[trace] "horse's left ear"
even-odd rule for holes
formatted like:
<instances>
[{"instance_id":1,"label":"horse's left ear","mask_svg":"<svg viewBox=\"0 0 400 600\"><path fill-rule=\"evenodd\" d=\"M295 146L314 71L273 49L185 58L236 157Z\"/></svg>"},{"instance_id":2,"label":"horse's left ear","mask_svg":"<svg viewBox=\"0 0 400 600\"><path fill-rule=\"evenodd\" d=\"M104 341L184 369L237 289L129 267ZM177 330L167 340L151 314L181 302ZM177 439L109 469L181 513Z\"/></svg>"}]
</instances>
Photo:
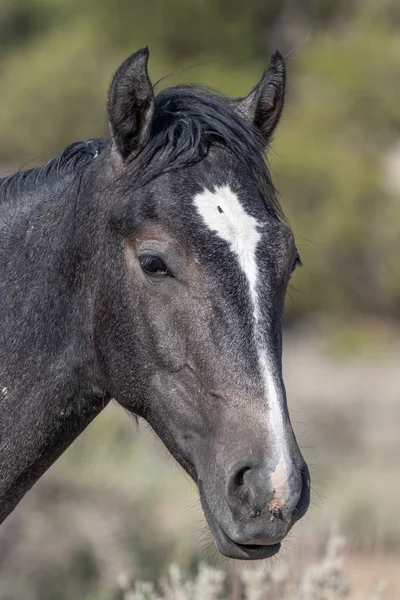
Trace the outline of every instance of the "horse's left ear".
<instances>
[{"instance_id":1,"label":"horse's left ear","mask_svg":"<svg viewBox=\"0 0 400 600\"><path fill-rule=\"evenodd\" d=\"M149 55L148 49L144 48L131 55L120 67L115 74L111 83L108 96L108 114L111 133L117 149L123 160L133 157L143 148L147 141L154 107L154 97L153 88L147 72L147 66Z\"/></svg>"},{"instance_id":2,"label":"horse's left ear","mask_svg":"<svg viewBox=\"0 0 400 600\"><path fill-rule=\"evenodd\" d=\"M266 143L274 131L279 121L282 112L284 101L286 76L284 59L278 50L272 56L268 67L266 68L260 81L247 97L243 98L237 105L237 110L252 122L255 127L259 129Z\"/></svg>"}]
</instances>

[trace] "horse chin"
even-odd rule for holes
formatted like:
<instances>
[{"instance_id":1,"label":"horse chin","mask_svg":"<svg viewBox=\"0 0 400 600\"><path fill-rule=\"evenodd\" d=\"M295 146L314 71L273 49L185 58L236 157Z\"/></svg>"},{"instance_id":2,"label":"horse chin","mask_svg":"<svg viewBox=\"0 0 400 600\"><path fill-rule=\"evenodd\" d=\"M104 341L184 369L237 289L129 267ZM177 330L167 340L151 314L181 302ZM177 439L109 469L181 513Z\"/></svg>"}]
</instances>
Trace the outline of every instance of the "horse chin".
<instances>
[{"instance_id":1,"label":"horse chin","mask_svg":"<svg viewBox=\"0 0 400 600\"><path fill-rule=\"evenodd\" d=\"M270 558L279 552L281 545L280 543L274 544L273 545L239 544L230 539L215 521L212 527L209 520L208 522L214 541L219 552L228 558L243 560L262 560Z\"/></svg>"},{"instance_id":2,"label":"horse chin","mask_svg":"<svg viewBox=\"0 0 400 600\"><path fill-rule=\"evenodd\" d=\"M269 558L278 553L282 543L277 543L269 545L248 544L240 544L232 540L224 531L212 514L204 495L200 489L200 496L201 502L206 519L215 544L219 552L228 558L242 560L261 560Z\"/></svg>"}]
</instances>

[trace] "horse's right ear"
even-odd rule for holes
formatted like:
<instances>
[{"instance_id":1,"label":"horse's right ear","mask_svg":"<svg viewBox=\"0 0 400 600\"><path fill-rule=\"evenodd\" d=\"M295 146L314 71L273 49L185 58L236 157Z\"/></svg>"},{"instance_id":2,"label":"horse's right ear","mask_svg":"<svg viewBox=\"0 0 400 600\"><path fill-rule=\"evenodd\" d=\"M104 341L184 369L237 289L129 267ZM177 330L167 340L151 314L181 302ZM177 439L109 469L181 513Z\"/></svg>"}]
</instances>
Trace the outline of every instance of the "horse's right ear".
<instances>
[{"instance_id":1,"label":"horse's right ear","mask_svg":"<svg viewBox=\"0 0 400 600\"><path fill-rule=\"evenodd\" d=\"M111 83L108 96L108 114L111 133L116 148L124 161L134 156L143 148L147 141L149 133L149 129L154 107L154 97L153 88L148 75L147 68L149 53L148 49L144 48L131 55L120 67L115 74Z\"/></svg>"}]
</instances>

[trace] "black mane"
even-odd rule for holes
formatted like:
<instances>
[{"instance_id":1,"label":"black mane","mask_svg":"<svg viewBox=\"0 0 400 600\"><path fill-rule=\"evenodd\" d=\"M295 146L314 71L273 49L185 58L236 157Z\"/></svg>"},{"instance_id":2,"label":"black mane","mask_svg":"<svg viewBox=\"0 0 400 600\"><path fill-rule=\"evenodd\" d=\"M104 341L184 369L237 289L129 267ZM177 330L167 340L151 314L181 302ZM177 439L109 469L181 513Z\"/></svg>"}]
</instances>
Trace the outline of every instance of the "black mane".
<instances>
[{"instance_id":1,"label":"black mane","mask_svg":"<svg viewBox=\"0 0 400 600\"><path fill-rule=\"evenodd\" d=\"M237 102L205 87L192 85L179 85L164 90L156 96L154 111L148 143L132 162L131 174L128 180L124 179L131 190L140 187L166 172L181 169L200 161L207 156L212 145L221 147L234 154L239 161L247 166L255 177L263 194L268 211L277 218L282 218L282 212L278 202L265 159L265 144L258 131L234 111ZM94 139L87 141L79 141L72 144L41 167L20 171L0 180L0 201L11 196L17 197L21 192L33 190L50 180L61 180L69 175L76 174L86 167L93 159L109 145L110 139Z\"/></svg>"},{"instance_id":2,"label":"black mane","mask_svg":"<svg viewBox=\"0 0 400 600\"><path fill-rule=\"evenodd\" d=\"M47 182L60 179L71 174L73 175L79 172L91 162L104 148L110 140L94 139L87 141L78 141L71 144L61 153L55 156L43 166L19 171L13 174L0 179L0 202L5 199L11 197L16 197L21 193L27 191L33 191L39 186Z\"/></svg>"}]
</instances>

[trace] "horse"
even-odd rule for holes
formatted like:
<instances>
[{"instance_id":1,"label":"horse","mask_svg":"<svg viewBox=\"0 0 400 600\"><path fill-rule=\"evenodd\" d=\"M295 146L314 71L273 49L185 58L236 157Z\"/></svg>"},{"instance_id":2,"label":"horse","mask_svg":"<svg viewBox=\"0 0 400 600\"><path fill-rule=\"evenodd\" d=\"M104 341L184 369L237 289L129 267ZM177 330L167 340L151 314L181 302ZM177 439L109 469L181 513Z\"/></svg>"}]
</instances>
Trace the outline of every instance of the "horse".
<instances>
[{"instance_id":1,"label":"horse","mask_svg":"<svg viewBox=\"0 0 400 600\"><path fill-rule=\"evenodd\" d=\"M310 499L310 476L291 427L282 375L282 323L286 290L292 273L300 261L293 234L282 212L266 161L266 152L282 112L285 92L285 60L275 51L258 84L243 98L230 98L200 85L176 85L155 94L148 73L149 50L144 48L131 55L115 72L106 101L111 137L75 142L43 166L14 173L0 180L0 523L15 507L21 498L112 399L147 422L198 487L200 501L216 547L224 556L245 560L269 558L277 553L290 528L306 513Z\"/></svg>"}]
</instances>

